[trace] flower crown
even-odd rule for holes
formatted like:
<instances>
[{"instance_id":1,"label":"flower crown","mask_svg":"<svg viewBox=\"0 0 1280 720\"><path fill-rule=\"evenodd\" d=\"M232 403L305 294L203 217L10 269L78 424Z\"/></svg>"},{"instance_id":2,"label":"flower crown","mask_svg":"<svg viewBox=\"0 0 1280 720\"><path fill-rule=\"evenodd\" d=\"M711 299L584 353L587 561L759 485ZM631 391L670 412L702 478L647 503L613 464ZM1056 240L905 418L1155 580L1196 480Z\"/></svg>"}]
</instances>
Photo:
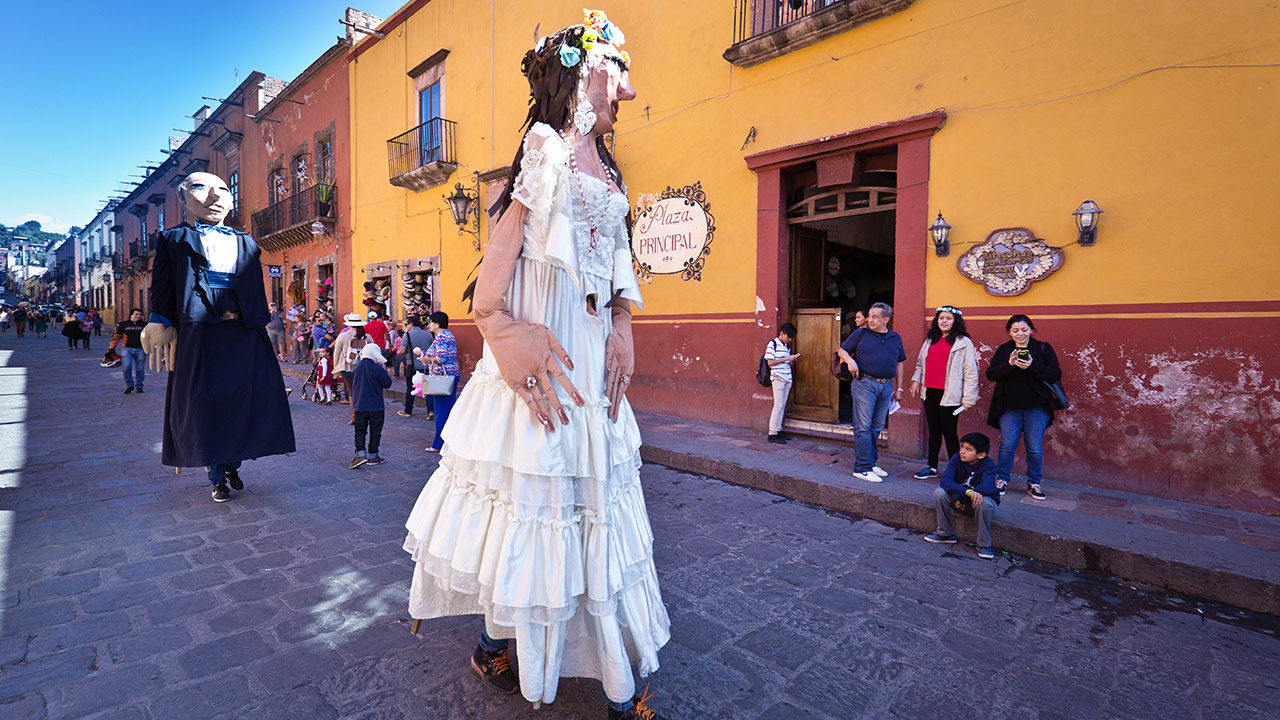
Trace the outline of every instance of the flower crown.
<instances>
[{"instance_id":1,"label":"flower crown","mask_svg":"<svg viewBox=\"0 0 1280 720\"><path fill-rule=\"evenodd\" d=\"M944 312L949 312L957 316L962 316L963 312L959 309L952 306L946 305L948 306L941 306L936 309L936 313Z\"/></svg>"},{"instance_id":2,"label":"flower crown","mask_svg":"<svg viewBox=\"0 0 1280 720\"><path fill-rule=\"evenodd\" d=\"M625 36L619 27L609 21L606 14L599 10L589 10L584 8L584 31L578 39L576 44L567 41L561 45L559 50L560 60L564 67L575 67L581 62L583 52L592 50L599 41L613 46L618 51L626 65L630 66L629 54L619 47L625 43Z\"/></svg>"}]
</instances>

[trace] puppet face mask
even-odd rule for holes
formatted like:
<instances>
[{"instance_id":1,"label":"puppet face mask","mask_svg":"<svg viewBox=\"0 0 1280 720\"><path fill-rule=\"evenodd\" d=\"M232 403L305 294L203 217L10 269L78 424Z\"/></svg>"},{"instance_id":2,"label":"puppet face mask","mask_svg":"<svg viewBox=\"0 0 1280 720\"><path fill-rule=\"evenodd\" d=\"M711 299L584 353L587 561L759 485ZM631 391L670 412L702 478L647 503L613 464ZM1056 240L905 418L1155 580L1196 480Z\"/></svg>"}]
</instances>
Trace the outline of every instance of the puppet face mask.
<instances>
[{"instance_id":1,"label":"puppet face mask","mask_svg":"<svg viewBox=\"0 0 1280 720\"><path fill-rule=\"evenodd\" d=\"M209 173L198 172L190 174L183 184L182 198L187 216L209 225L221 225L232 208L232 200L230 191L226 183L219 177Z\"/></svg>"},{"instance_id":2,"label":"puppet face mask","mask_svg":"<svg viewBox=\"0 0 1280 720\"><path fill-rule=\"evenodd\" d=\"M617 119L618 107L620 102L632 100L636 97L636 92L630 83L627 65L619 52L606 44L600 44L604 51L603 56L587 70L584 79L586 83L584 96L590 103L598 119L594 129L599 135L611 132Z\"/></svg>"}]
</instances>

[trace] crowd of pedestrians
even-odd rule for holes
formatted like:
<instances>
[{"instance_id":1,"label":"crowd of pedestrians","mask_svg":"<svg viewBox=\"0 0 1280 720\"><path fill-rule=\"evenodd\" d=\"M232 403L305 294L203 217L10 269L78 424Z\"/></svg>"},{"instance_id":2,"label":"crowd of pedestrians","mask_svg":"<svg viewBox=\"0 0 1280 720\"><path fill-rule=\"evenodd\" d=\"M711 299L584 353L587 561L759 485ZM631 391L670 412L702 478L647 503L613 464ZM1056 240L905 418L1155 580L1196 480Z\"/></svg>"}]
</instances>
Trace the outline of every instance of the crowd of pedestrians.
<instances>
[{"instance_id":1,"label":"crowd of pedestrians","mask_svg":"<svg viewBox=\"0 0 1280 720\"><path fill-rule=\"evenodd\" d=\"M1061 391L1061 368L1051 345L1036 338L1034 321L1023 313L1011 316L1004 326L1009 338L996 349L984 373L991 387L986 424L1001 431L996 460L990 459L991 440L979 431L958 437L958 417L979 403L979 353L965 325L962 310L950 305L937 307L924 343L918 350L908 392L921 401L928 432L926 465L912 476L917 479L940 479L935 495L938 531L925 538L931 542L952 543L956 541L951 519L957 513L976 518L980 557L994 557L989 528L1009 484L1016 451L1021 443L1026 459L1027 495L1034 500L1046 500L1043 484L1043 445L1045 433L1065 399ZM854 478L873 483L883 483L890 474L878 465L878 438L903 397L907 354L901 336L889 327L894 311L886 303L875 303L864 313L858 311L837 353L839 361L833 371L847 370L853 409ZM791 365L800 356L792 351L797 329L788 322L767 346L761 361L767 365L774 398L768 433L769 442L786 443L781 420L793 382ZM946 448L948 463L939 471L942 447Z\"/></svg>"},{"instance_id":2,"label":"crowd of pedestrians","mask_svg":"<svg viewBox=\"0 0 1280 720\"><path fill-rule=\"evenodd\" d=\"M457 341L448 329L449 318L445 312L432 312L425 321L409 315L402 324L382 318L376 311L343 315L340 326L319 310L308 318L303 308L295 306L282 314L275 303L270 303L267 334L280 360L314 366L308 382L315 386L316 401L330 406L335 403L350 405L348 423L354 427L356 455L350 464L351 469L380 463L379 442L385 418L381 411L383 391L403 375L404 401L396 416L410 418L421 401L426 404L428 420L434 420L434 434L425 450L438 453L442 445L441 435L458 391ZM452 377L448 392L432 388L423 379L428 375ZM371 363L378 367L378 373L369 368Z\"/></svg>"},{"instance_id":3,"label":"crowd of pedestrians","mask_svg":"<svg viewBox=\"0 0 1280 720\"><path fill-rule=\"evenodd\" d=\"M35 303L26 301L13 305L0 305L0 332L7 333L12 328L18 338L25 338L28 332L38 338L46 338L52 325L62 324L61 333L67 338L69 349L89 348L89 338L94 335L101 335L101 328L104 322L97 310L77 305L67 309L60 305Z\"/></svg>"}]
</instances>

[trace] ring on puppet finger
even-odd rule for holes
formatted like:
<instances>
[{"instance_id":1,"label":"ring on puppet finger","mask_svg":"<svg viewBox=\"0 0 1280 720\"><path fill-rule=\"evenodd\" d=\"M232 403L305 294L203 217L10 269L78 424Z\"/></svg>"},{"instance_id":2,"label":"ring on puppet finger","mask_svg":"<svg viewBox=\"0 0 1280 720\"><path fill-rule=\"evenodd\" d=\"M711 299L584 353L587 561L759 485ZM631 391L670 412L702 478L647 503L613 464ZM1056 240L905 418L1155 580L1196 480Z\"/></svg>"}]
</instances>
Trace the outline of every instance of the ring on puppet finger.
<instances>
[{"instance_id":1,"label":"ring on puppet finger","mask_svg":"<svg viewBox=\"0 0 1280 720\"><path fill-rule=\"evenodd\" d=\"M631 380L630 376L626 374L622 374L620 377L621 382L625 385L630 384Z\"/></svg>"},{"instance_id":2,"label":"ring on puppet finger","mask_svg":"<svg viewBox=\"0 0 1280 720\"><path fill-rule=\"evenodd\" d=\"M523 383L524 387L529 390L532 390L538 386L538 381L535 376L529 375L531 376L526 377Z\"/></svg>"}]
</instances>

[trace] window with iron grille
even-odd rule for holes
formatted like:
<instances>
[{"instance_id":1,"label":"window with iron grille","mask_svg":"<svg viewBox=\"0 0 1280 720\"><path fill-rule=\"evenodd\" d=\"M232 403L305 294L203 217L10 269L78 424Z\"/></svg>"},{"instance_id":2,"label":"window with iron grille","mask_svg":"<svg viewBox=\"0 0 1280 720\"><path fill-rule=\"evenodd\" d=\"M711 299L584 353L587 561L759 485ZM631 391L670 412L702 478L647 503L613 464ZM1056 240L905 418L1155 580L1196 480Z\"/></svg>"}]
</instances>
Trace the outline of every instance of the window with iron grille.
<instances>
[{"instance_id":1,"label":"window with iron grille","mask_svg":"<svg viewBox=\"0 0 1280 720\"><path fill-rule=\"evenodd\" d=\"M269 204L274 204L282 200L287 193L287 187L283 168L276 167L269 172L268 179Z\"/></svg>"},{"instance_id":2,"label":"window with iron grille","mask_svg":"<svg viewBox=\"0 0 1280 720\"><path fill-rule=\"evenodd\" d=\"M316 173L318 182L333 182L334 178L333 157L333 143L332 138L324 138L317 143L316 151L317 155Z\"/></svg>"},{"instance_id":3,"label":"window with iron grille","mask_svg":"<svg viewBox=\"0 0 1280 720\"><path fill-rule=\"evenodd\" d=\"M436 81L419 92L421 133L420 145L422 154L421 165L425 165L439 160L441 155L442 134L440 124L432 121L441 118L441 81Z\"/></svg>"},{"instance_id":4,"label":"window with iron grille","mask_svg":"<svg viewBox=\"0 0 1280 720\"><path fill-rule=\"evenodd\" d=\"M238 168L230 171L228 178L228 185L232 200L232 204L231 215L235 216L240 214L240 204L239 174Z\"/></svg>"},{"instance_id":5,"label":"window with iron grille","mask_svg":"<svg viewBox=\"0 0 1280 720\"><path fill-rule=\"evenodd\" d=\"M293 158L291 165L292 195L300 195L304 190L310 186L310 176L311 172L309 155L306 153L300 153Z\"/></svg>"}]
</instances>

